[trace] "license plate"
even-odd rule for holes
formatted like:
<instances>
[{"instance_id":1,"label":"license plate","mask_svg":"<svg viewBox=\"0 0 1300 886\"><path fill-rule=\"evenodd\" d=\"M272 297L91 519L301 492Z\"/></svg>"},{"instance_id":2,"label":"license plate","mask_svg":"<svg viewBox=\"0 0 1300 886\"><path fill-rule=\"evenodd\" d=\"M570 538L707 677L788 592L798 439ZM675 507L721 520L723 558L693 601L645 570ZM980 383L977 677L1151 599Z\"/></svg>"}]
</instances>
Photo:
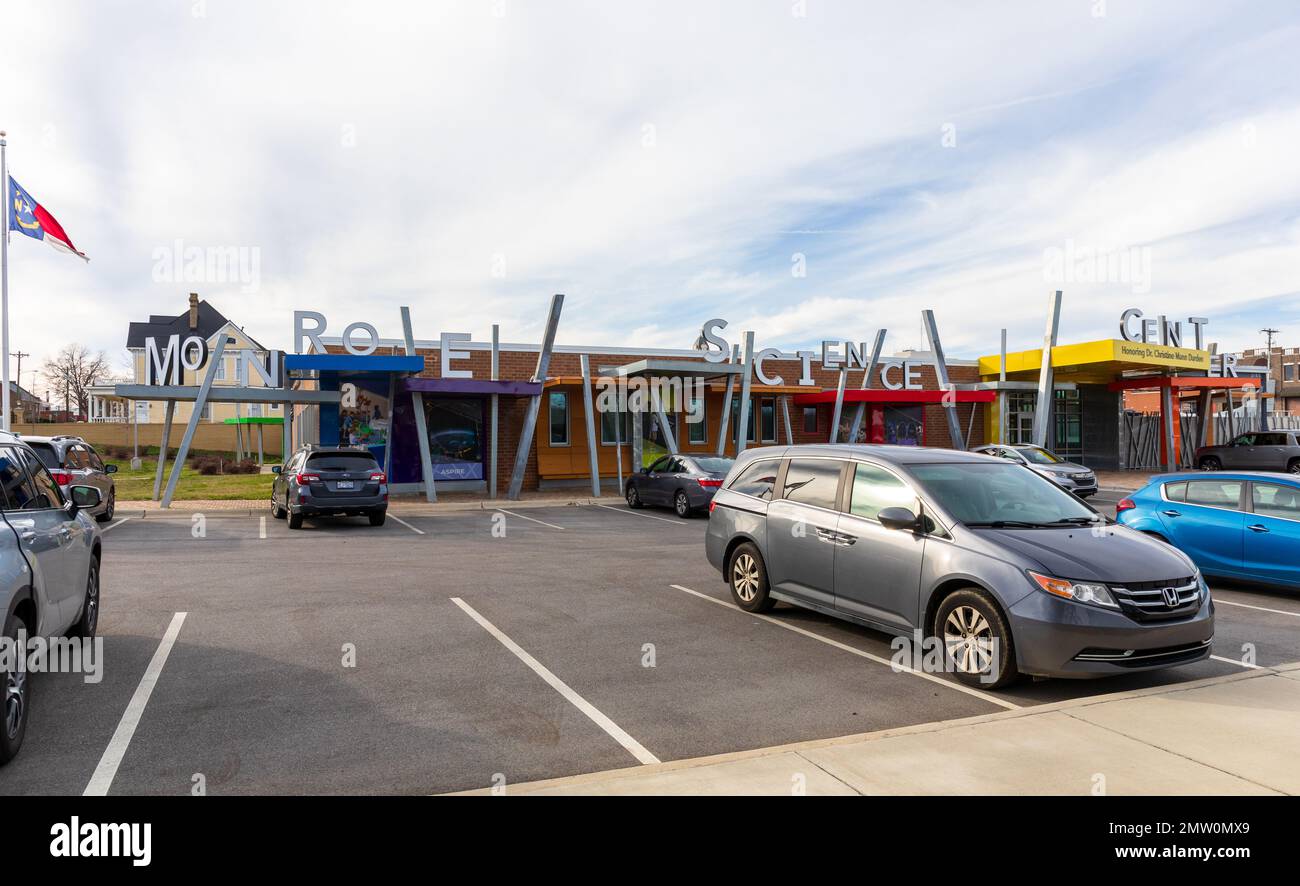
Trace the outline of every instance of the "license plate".
<instances>
[{"instance_id":1,"label":"license plate","mask_svg":"<svg viewBox=\"0 0 1300 886\"><path fill-rule=\"evenodd\" d=\"M343 490L344 489L354 489L354 481L348 480L343 480L341 481L337 481L337 489Z\"/></svg>"}]
</instances>

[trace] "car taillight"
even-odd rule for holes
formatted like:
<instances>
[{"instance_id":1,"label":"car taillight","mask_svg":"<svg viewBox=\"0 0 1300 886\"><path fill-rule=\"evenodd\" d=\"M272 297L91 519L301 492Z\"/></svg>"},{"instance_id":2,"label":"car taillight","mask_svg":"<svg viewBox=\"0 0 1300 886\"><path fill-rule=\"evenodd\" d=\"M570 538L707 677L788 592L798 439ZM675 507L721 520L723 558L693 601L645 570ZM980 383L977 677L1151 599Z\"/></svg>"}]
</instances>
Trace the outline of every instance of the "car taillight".
<instances>
[{"instance_id":1,"label":"car taillight","mask_svg":"<svg viewBox=\"0 0 1300 886\"><path fill-rule=\"evenodd\" d=\"M298 473L295 478L296 482L300 485L307 485L311 483L320 481L320 475L313 473Z\"/></svg>"},{"instance_id":2,"label":"car taillight","mask_svg":"<svg viewBox=\"0 0 1300 886\"><path fill-rule=\"evenodd\" d=\"M376 481L380 483L386 483L386 475L382 472L371 472L369 479L371 481Z\"/></svg>"},{"instance_id":3,"label":"car taillight","mask_svg":"<svg viewBox=\"0 0 1300 886\"><path fill-rule=\"evenodd\" d=\"M1117 513L1130 509L1136 508L1136 504L1131 498L1123 498L1117 503L1116 508Z\"/></svg>"},{"instance_id":4,"label":"car taillight","mask_svg":"<svg viewBox=\"0 0 1300 886\"><path fill-rule=\"evenodd\" d=\"M709 508L709 512L712 513L717 505L716 499L715 501L710 501Z\"/></svg>"},{"instance_id":5,"label":"car taillight","mask_svg":"<svg viewBox=\"0 0 1300 886\"><path fill-rule=\"evenodd\" d=\"M59 485L67 485L71 483L72 479L71 473L64 471L55 470L50 472L55 483Z\"/></svg>"},{"instance_id":6,"label":"car taillight","mask_svg":"<svg viewBox=\"0 0 1300 886\"><path fill-rule=\"evenodd\" d=\"M722 479L704 478L698 478L697 482L701 487L712 488L719 488L722 484Z\"/></svg>"}]
</instances>

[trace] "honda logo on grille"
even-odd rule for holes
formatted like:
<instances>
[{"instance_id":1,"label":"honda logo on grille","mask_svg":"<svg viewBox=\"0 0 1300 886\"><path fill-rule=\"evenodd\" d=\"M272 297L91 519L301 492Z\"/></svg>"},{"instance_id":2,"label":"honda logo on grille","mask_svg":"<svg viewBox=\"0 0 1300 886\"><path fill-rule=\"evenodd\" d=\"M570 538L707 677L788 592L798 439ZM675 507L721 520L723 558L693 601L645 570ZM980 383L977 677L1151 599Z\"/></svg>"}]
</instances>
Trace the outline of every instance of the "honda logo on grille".
<instances>
[{"instance_id":1,"label":"honda logo on grille","mask_svg":"<svg viewBox=\"0 0 1300 886\"><path fill-rule=\"evenodd\" d=\"M1171 587L1163 588L1163 594L1166 605L1172 608L1179 606L1179 597L1177 589Z\"/></svg>"}]
</instances>

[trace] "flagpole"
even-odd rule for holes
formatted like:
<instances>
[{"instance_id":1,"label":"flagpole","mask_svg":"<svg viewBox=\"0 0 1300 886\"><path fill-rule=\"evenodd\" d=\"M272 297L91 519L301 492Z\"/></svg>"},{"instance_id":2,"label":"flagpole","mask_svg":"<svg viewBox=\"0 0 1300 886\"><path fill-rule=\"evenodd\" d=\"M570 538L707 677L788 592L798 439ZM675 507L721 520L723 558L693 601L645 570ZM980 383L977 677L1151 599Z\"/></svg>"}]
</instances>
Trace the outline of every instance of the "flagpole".
<instances>
[{"instance_id":1,"label":"flagpole","mask_svg":"<svg viewBox=\"0 0 1300 886\"><path fill-rule=\"evenodd\" d=\"M0 230L0 353L4 354L0 367L0 384L3 388L0 398L0 406L3 410L0 428L9 432L11 423L11 398L9 368L8 266L9 219L12 211L9 194L9 180L7 169L6 147L7 143L4 131L0 131L0 187L4 199L3 226Z\"/></svg>"}]
</instances>

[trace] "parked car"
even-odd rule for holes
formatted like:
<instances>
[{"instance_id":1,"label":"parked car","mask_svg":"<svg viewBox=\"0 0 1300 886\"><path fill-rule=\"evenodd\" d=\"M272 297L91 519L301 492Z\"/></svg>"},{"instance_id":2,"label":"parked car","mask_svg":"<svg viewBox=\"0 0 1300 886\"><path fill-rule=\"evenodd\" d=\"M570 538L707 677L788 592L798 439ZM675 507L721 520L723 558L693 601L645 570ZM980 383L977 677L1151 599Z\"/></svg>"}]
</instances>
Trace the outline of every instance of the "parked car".
<instances>
[{"instance_id":1,"label":"parked car","mask_svg":"<svg viewBox=\"0 0 1300 886\"><path fill-rule=\"evenodd\" d=\"M1118 523L1171 543L1189 556L1206 575L1300 587L1300 476L1283 473L1220 473L1208 477L1204 474L1175 474L1160 476L1117 504Z\"/></svg>"},{"instance_id":2,"label":"parked car","mask_svg":"<svg viewBox=\"0 0 1300 886\"><path fill-rule=\"evenodd\" d=\"M273 466L274 479L271 494L271 514L277 519L287 518L290 529L301 529L304 518L336 515L367 516L372 526L384 526L388 501L387 477L371 452L359 447L325 447L308 445L297 450L284 466Z\"/></svg>"},{"instance_id":3,"label":"parked car","mask_svg":"<svg viewBox=\"0 0 1300 886\"><path fill-rule=\"evenodd\" d=\"M1065 460L1049 450L1038 446L1017 444L1013 445L994 444L972 448L973 452L994 456L1023 464L1081 498L1086 498L1096 494L1098 490L1097 480L1094 472L1085 466Z\"/></svg>"},{"instance_id":4,"label":"parked car","mask_svg":"<svg viewBox=\"0 0 1300 886\"><path fill-rule=\"evenodd\" d=\"M90 512L101 523L111 520L115 512L115 482L111 475L117 472L117 465L105 463L92 445L80 437L64 435L51 437L22 435L21 439L30 446L50 472L66 498L70 495L69 490L72 485L89 485L98 488L101 494L101 504Z\"/></svg>"},{"instance_id":5,"label":"parked car","mask_svg":"<svg viewBox=\"0 0 1300 886\"><path fill-rule=\"evenodd\" d=\"M630 508L638 508L647 505L672 507L679 517L687 518L698 511L708 507L734 460L726 457L694 455L666 455L626 480L625 496Z\"/></svg>"},{"instance_id":6,"label":"parked car","mask_svg":"<svg viewBox=\"0 0 1300 886\"><path fill-rule=\"evenodd\" d=\"M10 643L16 643L20 630L30 637L64 635L92 638L97 628L100 600L99 573L101 546L100 531L89 515L102 502L99 487L73 483L66 499L52 475L30 446L13 434L0 431L0 517L6 525L0 533L0 611L4 614L3 633ZM0 726L0 766L12 759L21 748L29 717L32 693L31 676L24 668L0 669L0 681L4 688Z\"/></svg>"},{"instance_id":7,"label":"parked car","mask_svg":"<svg viewBox=\"0 0 1300 886\"><path fill-rule=\"evenodd\" d=\"M970 453L915 447L803 445L743 452L713 500L706 540L707 558L730 585L734 603L748 612L767 611L778 599L890 633L936 639L946 668L964 683L991 688L1008 685L1020 674L1071 677L1127 673L1202 660L1209 655L1215 622L1208 588L1192 560L1177 549L1112 522L1055 483L1016 464Z\"/></svg>"},{"instance_id":8,"label":"parked car","mask_svg":"<svg viewBox=\"0 0 1300 886\"><path fill-rule=\"evenodd\" d=\"M1300 441L1295 431L1269 431L1240 434L1227 444L1201 447L1196 450L1195 464L1203 470L1212 471L1227 469L1236 470L1281 471L1300 475Z\"/></svg>"}]
</instances>

